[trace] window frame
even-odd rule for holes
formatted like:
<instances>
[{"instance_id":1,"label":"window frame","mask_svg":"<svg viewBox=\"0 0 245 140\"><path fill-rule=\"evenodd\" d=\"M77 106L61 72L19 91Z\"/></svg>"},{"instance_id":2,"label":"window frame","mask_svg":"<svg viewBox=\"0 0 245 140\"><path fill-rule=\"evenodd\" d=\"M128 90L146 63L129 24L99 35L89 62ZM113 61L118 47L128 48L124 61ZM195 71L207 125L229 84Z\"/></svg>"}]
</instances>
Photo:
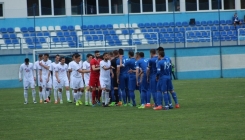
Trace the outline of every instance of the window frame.
<instances>
[{"instance_id":1,"label":"window frame","mask_svg":"<svg viewBox=\"0 0 245 140\"><path fill-rule=\"evenodd\" d=\"M4 14L4 2L0 2L0 3L2 6L2 16L0 16L0 20L1 19L5 17Z\"/></svg>"}]
</instances>

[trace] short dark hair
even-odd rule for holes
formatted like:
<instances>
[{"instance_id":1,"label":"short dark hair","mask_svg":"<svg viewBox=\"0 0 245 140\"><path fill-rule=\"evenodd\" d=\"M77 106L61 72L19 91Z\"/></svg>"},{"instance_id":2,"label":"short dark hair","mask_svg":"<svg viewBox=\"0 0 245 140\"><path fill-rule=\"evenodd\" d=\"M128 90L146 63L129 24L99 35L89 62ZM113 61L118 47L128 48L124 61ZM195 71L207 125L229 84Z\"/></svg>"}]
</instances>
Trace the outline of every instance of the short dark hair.
<instances>
[{"instance_id":1,"label":"short dark hair","mask_svg":"<svg viewBox=\"0 0 245 140\"><path fill-rule=\"evenodd\" d=\"M162 57L166 56L165 55L165 52L163 51L159 51L158 55Z\"/></svg>"},{"instance_id":2,"label":"short dark hair","mask_svg":"<svg viewBox=\"0 0 245 140\"><path fill-rule=\"evenodd\" d=\"M142 59L144 56L144 52L140 52L139 55Z\"/></svg>"},{"instance_id":3,"label":"short dark hair","mask_svg":"<svg viewBox=\"0 0 245 140\"><path fill-rule=\"evenodd\" d=\"M57 57L61 56L57 54L55 57L56 57L59 56Z\"/></svg>"},{"instance_id":4,"label":"short dark hair","mask_svg":"<svg viewBox=\"0 0 245 140\"><path fill-rule=\"evenodd\" d=\"M79 56L81 55L77 53L73 56L75 56L75 58L81 57Z\"/></svg>"},{"instance_id":5,"label":"short dark hair","mask_svg":"<svg viewBox=\"0 0 245 140\"><path fill-rule=\"evenodd\" d=\"M128 54L129 56L133 57L134 56L134 52L133 51L129 51Z\"/></svg>"},{"instance_id":6,"label":"short dark hair","mask_svg":"<svg viewBox=\"0 0 245 140\"><path fill-rule=\"evenodd\" d=\"M156 54L156 50L155 49L151 49L150 52L150 53L155 54Z\"/></svg>"},{"instance_id":7,"label":"short dark hair","mask_svg":"<svg viewBox=\"0 0 245 140\"><path fill-rule=\"evenodd\" d=\"M124 55L124 50L123 49L119 49L119 51L118 49L119 55Z\"/></svg>"},{"instance_id":8,"label":"short dark hair","mask_svg":"<svg viewBox=\"0 0 245 140\"><path fill-rule=\"evenodd\" d=\"M94 52L95 54L101 52L97 50Z\"/></svg>"},{"instance_id":9,"label":"short dark hair","mask_svg":"<svg viewBox=\"0 0 245 140\"><path fill-rule=\"evenodd\" d=\"M29 58L25 58L24 62L25 60L25 63L27 63L29 62Z\"/></svg>"},{"instance_id":10,"label":"short dark hair","mask_svg":"<svg viewBox=\"0 0 245 140\"><path fill-rule=\"evenodd\" d=\"M49 57L49 54L46 53L43 55Z\"/></svg>"},{"instance_id":11,"label":"short dark hair","mask_svg":"<svg viewBox=\"0 0 245 140\"><path fill-rule=\"evenodd\" d=\"M105 52L104 52L103 57L109 53Z\"/></svg>"},{"instance_id":12,"label":"short dark hair","mask_svg":"<svg viewBox=\"0 0 245 140\"><path fill-rule=\"evenodd\" d=\"M94 55L90 54L87 54L86 57L89 58L89 57Z\"/></svg>"},{"instance_id":13,"label":"short dark hair","mask_svg":"<svg viewBox=\"0 0 245 140\"><path fill-rule=\"evenodd\" d=\"M113 56L113 52L109 52L109 55L112 56Z\"/></svg>"},{"instance_id":14,"label":"short dark hair","mask_svg":"<svg viewBox=\"0 0 245 140\"><path fill-rule=\"evenodd\" d=\"M75 53L71 56L73 57L77 54L79 53Z\"/></svg>"},{"instance_id":15,"label":"short dark hair","mask_svg":"<svg viewBox=\"0 0 245 140\"><path fill-rule=\"evenodd\" d=\"M157 48L157 51L164 51L164 48L160 46Z\"/></svg>"},{"instance_id":16,"label":"short dark hair","mask_svg":"<svg viewBox=\"0 0 245 140\"><path fill-rule=\"evenodd\" d=\"M39 58L43 57L43 54L39 54Z\"/></svg>"},{"instance_id":17,"label":"short dark hair","mask_svg":"<svg viewBox=\"0 0 245 140\"><path fill-rule=\"evenodd\" d=\"M113 53L114 55L118 55L118 50L114 50Z\"/></svg>"},{"instance_id":18,"label":"short dark hair","mask_svg":"<svg viewBox=\"0 0 245 140\"><path fill-rule=\"evenodd\" d=\"M60 62L63 58L64 60L65 58L63 55L61 58L60 56Z\"/></svg>"}]
</instances>

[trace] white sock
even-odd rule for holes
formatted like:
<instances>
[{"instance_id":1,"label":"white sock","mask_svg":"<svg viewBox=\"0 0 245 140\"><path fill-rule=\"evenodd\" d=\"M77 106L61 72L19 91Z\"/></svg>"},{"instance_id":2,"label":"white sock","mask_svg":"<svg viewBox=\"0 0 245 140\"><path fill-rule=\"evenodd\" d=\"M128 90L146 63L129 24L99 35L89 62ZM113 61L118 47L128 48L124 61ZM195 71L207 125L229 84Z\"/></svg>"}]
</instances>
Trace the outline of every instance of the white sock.
<instances>
[{"instance_id":1,"label":"white sock","mask_svg":"<svg viewBox=\"0 0 245 140\"><path fill-rule=\"evenodd\" d=\"M28 102L28 90L26 89L24 89L24 98L25 102Z\"/></svg>"},{"instance_id":2,"label":"white sock","mask_svg":"<svg viewBox=\"0 0 245 140\"><path fill-rule=\"evenodd\" d=\"M76 103L79 99L77 98L79 98L78 93L75 93L74 91L74 96Z\"/></svg>"},{"instance_id":3,"label":"white sock","mask_svg":"<svg viewBox=\"0 0 245 140\"><path fill-rule=\"evenodd\" d=\"M102 90L102 94L101 95L102 99L102 103L105 103L105 92L106 91Z\"/></svg>"},{"instance_id":4,"label":"white sock","mask_svg":"<svg viewBox=\"0 0 245 140\"><path fill-rule=\"evenodd\" d=\"M92 94L89 90L88 94L89 96L89 103L92 103Z\"/></svg>"},{"instance_id":5,"label":"white sock","mask_svg":"<svg viewBox=\"0 0 245 140\"><path fill-rule=\"evenodd\" d=\"M49 89L49 97L51 97L51 89Z\"/></svg>"},{"instance_id":6,"label":"white sock","mask_svg":"<svg viewBox=\"0 0 245 140\"><path fill-rule=\"evenodd\" d=\"M62 96L62 92L59 91L58 94L59 100L62 101L63 101Z\"/></svg>"},{"instance_id":7,"label":"white sock","mask_svg":"<svg viewBox=\"0 0 245 140\"><path fill-rule=\"evenodd\" d=\"M39 97L41 101L42 99L42 92L39 91Z\"/></svg>"},{"instance_id":8,"label":"white sock","mask_svg":"<svg viewBox=\"0 0 245 140\"><path fill-rule=\"evenodd\" d=\"M82 92L80 91L77 92L78 96L78 100L80 100L82 96Z\"/></svg>"},{"instance_id":9,"label":"white sock","mask_svg":"<svg viewBox=\"0 0 245 140\"><path fill-rule=\"evenodd\" d=\"M36 90L34 89L32 89L32 93L33 101L35 101L36 95Z\"/></svg>"},{"instance_id":10,"label":"white sock","mask_svg":"<svg viewBox=\"0 0 245 140\"><path fill-rule=\"evenodd\" d=\"M69 100L70 102L70 91L68 89L66 92L67 102Z\"/></svg>"},{"instance_id":11,"label":"white sock","mask_svg":"<svg viewBox=\"0 0 245 140\"><path fill-rule=\"evenodd\" d=\"M44 89L43 88L42 93L43 100L46 100L46 89Z\"/></svg>"},{"instance_id":12,"label":"white sock","mask_svg":"<svg viewBox=\"0 0 245 140\"><path fill-rule=\"evenodd\" d=\"M50 93L48 88L47 90L46 88L46 94L45 98L48 99L49 93Z\"/></svg>"},{"instance_id":13,"label":"white sock","mask_svg":"<svg viewBox=\"0 0 245 140\"><path fill-rule=\"evenodd\" d=\"M54 98L56 102L57 100L57 91L58 93L57 89L54 89Z\"/></svg>"},{"instance_id":14,"label":"white sock","mask_svg":"<svg viewBox=\"0 0 245 140\"><path fill-rule=\"evenodd\" d=\"M105 104L106 106L109 102L109 92L105 91Z\"/></svg>"},{"instance_id":15,"label":"white sock","mask_svg":"<svg viewBox=\"0 0 245 140\"><path fill-rule=\"evenodd\" d=\"M74 90L72 90L72 91L73 99L77 100L76 99Z\"/></svg>"},{"instance_id":16,"label":"white sock","mask_svg":"<svg viewBox=\"0 0 245 140\"><path fill-rule=\"evenodd\" d=\"M85 102L88 102L89 96L89 91L86 91L85 94Z\"/></svg>"}]
</instances>

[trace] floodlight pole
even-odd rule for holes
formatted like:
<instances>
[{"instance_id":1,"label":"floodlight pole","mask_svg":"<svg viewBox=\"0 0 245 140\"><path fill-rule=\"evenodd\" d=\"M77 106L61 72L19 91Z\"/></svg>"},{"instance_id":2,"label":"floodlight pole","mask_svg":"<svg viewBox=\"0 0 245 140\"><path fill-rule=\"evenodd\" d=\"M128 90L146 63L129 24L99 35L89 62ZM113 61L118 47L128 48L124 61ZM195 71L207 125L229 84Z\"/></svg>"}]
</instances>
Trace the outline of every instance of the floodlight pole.
<instances>
[{"instance_id":1,"label":"floodlight pole","mask_svg":"<svg viewBox=\"0 0 245 140\"><path fill-rule=\"evenodd\" d=\"M128 14L127 18L128 16L128 27L129 39L131 39L132 44L133 43L130 32L129 21L129 6L130 0L127 1L128 7L127 5L128 10L127 8Z\"/></svg>"},{"instance_id":2,"label":"floodlight pole","mask_svg":"<svg viewBox=\"0 0 245 140\"><path fill-rule=\"evenodd\" d=\"M33 4L33 8L34 20L34 34L35 32L34 41L34 46L36 50L36 29L35 31L36 23L35 14L35 10L36 4Z\"/></svg>"},{"instance_id":3,"label":"floodlight pole","mask_svg":"<svg viewBox=\"0 0 245 140\"><path fill-rule=\"evenodd\" d=\"M175 6L176 0L173 0L173 15L174 29L174 50L175 64L175 69L176 79L178 79L177 68L177 56L176 52L177 54L176 49L175 35Z\"/></svg>"},{"instance_id":4,"label":"floodlight pole","mask_svg":"<svg viewBox=\"0 0 245 140\"><path fill-rule=\"evenodd\" d=\"M83 22L84 18L83 20L83 13L84 15L83 10L84 0L82 0L81 5L81 23L82 37L82 46L84 47L83 33L83 29L84 21ZM78 41L79 43L79 39L78 37ZM78 45L78 44L77 43L77 45Z\"/></svg>"},{"instance_id":5,"label":"floodlight pole","mask_svg":"<svg viewBox=\"0 0 245 140\"><path fill-rule=\"evenodd\" d=\"M218 9L219 23L219 38L220 42L219 40L219 45L220 51L219 49L220 53L220 69L221 75L220 73L220 78L223 78L223 71L222 58L222 54L221 41L220 27L220 0L218 0Z\"/></svg>"}]
</instances>

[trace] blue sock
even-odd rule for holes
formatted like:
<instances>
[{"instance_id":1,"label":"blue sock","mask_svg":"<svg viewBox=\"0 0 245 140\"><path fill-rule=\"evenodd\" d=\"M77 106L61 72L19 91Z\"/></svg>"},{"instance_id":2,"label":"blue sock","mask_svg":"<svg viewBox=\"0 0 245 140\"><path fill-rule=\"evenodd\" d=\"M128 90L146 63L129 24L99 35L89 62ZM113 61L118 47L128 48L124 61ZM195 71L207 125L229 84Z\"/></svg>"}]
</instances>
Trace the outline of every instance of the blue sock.
<instances>
[{"instance_id":1,"label":"blue sock","mask_svg":"<svg viewBox=\"0 0 245 140\"><path fill-rule=\"evenodd\" d=\"M176 105L177 103L178 105L178 101L177 96L175 92L172 92L172 97Z\"/></svg>"},{"instance_id":2,"label":"blue sock","mask_svg":"<svg viewBox=\"0 0 245 140\"><path fill-rule=\"evenodd\" d=\"M111 95L111 102L115 102L114 89L112 89L110 93Z\"/></svg>"},{"instance_id":3,"label":"blue sock","mask_svg":"<svg viewBox=\"0 0 245 140\"><path fill-rule=\"evenodd\" d=\"M172 101L169 93L167 93L168 97L169 106L170 105L172 105Z\"/></svg>"},{"instance_id":4,"label":"blue sock","mask_svg":"<svg viewBox=\"0 0 245 140\"><path fill-rule=\"evenodd\" d=\"M132 99L132 103L135 107L136 104L135 99L135 94L133 90L129 90L130 98Z\"/></svg>"},{"instance_id":5,"label":"blue sock","mask_svg":"<svg viewBox=\"0 0 245 140\"><path fill-rule=\"evenodd\" d=\"M159 90L157 93L157 105L162 105L162 94Z\"/></svg>"},{"instance_id":6,"label":"blue sock","mask_svg":"<svg viewBox=\"0 0 245 140\"><path fill-rule=\"evenodd\" d=\"M126 94L125 89L121 89L122 93L123 103L126 104L127 103L126 100Z\"/></svg>"},{"instance_id":7,"label":"blue sock","mask_svg":"<svg viewBox=\"0 0 245 140\"><path fill-rule=\"evenodd\" d=\"M122 101L122 95L121 90L118 89L118 93L119 101Z\"/></svg>"},{"instance_id":8,"label":"blue sock","mask_svg":"<svg viewBox=\"0 0 245 140\"><path fill-rule=\"evenodd\" d=\"M146 103L150 103L151 97L151 93L148 89L147 94L147 99Z\"/></svg>"},{"instance_id":9,"label":"blue sock","mask_svg":"<svg viewBox=\"0 0 245 140\"><path fill-rule=\"evenodd\" d=\"M126 99L129 104L131 99L130 91L127 89L126 91L127 99Z\"/></svg>"},{"instance_id":10,"label":"blue sock","mask_svg":"<svg viewBox=\"0 0 245 140\"><path fill-rule=\"evenodd\" d=\"M141 104L146 104L146 94L147 94L145 90L142 90L141 93Z\"/></svg>"},{"instance_id":11,"label":"blue sock","mask_svg":"<svg viewBox=\"0 0 245 140\"><path fill-rule=\"evenodd\" d=\"M163 99L164 99L165 106L168 106L168 97L167 93L164 93Z\"/></svg>"},{"instance_id":12,"label":"blue sock","mask_svg":"<svg viewBox=\"0 0 245 140\"><path fill-rule=\"evenodd\" d=\"M157 92L152 92L153 101L154 101L156 107L157 105Z\"/></svg>"}]
</instances>

